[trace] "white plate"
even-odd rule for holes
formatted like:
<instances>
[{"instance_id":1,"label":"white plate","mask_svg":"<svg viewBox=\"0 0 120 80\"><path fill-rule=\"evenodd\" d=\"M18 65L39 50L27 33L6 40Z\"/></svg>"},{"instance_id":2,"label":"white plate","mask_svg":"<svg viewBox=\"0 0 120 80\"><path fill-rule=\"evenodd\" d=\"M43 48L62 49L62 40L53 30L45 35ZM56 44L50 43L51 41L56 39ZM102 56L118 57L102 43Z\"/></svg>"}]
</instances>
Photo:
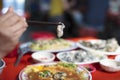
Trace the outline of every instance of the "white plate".
<instances>
[{"instance_id":1,"label":"white plate","mask_svg":"<svg viewBox=\"0 0 120 80\"><path fill-rule=\"evenodd\" d=\"M108 52L100 50L96 50L92 48L88 47L85 46L79 43L81 41L83 40L81 40L76 43L78 47L79 47L85 50L95 53L103 54L108 55L116 55L120 54L120 47L119 47L113 52ZM101 46L102 45L102 41L105 41L103 40L98 39L96 40L86 40L92 42L92 43L96 43L100 42ZM114 46L114 45L113 44L113 46Z\"/></svg>"},{"instance_id":2,"label":"white plate","mask_svg":"<svg viewBox=\"0 0 120 80\"><path fill-rule=\"evenodd\" d=\"M44 52L58 52L71 50L76 49L78 47L76 43L72 41L69 41L71 45L70 47L60 49L52 50L32 50L29 46L33 43L31 42L27 42L20 45L21 46L30 48L30 51L35 52L39 51Z\"/></svg>"},{"instance_id":3,"label":"white plate","mask_svg":"<svg viewBox=\"0 0 120 80\"><path fill-rule=\"evenodd\" d=\"M92 76L90 72L88 70L81 66L80 66L77 68L81 71L85 71L85 73L86 71L85 76L88 75L88 80L92 80ZM19 74L19 80L28 80L27 75L24 71L25 68L21 70ZM52 62L54 63L48 63L36 64L30 66L32 66L45 65L54 65L58 63L56 62Z\"/></svg>"},{"instance_id":4,"label":"white plate","mask_svg":"<svg viewBox=\"0 0 120 80\"><path fill-rule=\"evenodd\" d=\"M65 51L65 52L60 52L56 55L59 60L63 62L72 62L76 64L91 64L91 63L96 63L99 62L100 60L102 60L102 59L106 59L107 57L106 55L96 54L94 53L87 52L83 50L73 50L73 51ZM83 56L84 53L85 55ZM77 54L79 54L78 56ZM85 53L86 53L86 54ZM78 59L77 59L78 58Z\"/></svg>"}]
</instances>

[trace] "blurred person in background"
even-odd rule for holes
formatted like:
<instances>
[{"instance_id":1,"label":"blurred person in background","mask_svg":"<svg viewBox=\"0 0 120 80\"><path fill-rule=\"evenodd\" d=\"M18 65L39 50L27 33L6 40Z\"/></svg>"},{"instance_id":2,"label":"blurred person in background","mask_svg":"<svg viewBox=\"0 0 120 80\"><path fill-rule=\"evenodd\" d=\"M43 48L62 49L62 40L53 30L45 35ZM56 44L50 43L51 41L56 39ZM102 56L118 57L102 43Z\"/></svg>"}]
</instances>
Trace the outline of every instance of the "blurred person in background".
<instances>
[{"instance_id":1,"label":"blurred person in background","mask_svg":"<svg viewBox=\"0 0 120 80\"><path fill-rule=\"evenodd\" d=\"M109 4L109 0L87 0L86 3L87 1L86 6L87 9L86 12L84 15L83 27L82 25L81 28L80 32L81 36L93 36L97 37L98 33L104 31L104 28L106 16L108 10Z\"/></svg>"},{"instance_id":2,"label":"blurred person in background","mask_svg":"<svg viewBox=\"0 0 120 80\"><path fill-rule=\"evenodd\" d=\"M15 13L12 7L10 7L8 11L6 11L8 12L0 16L0 58L3 58L5 56L11 51L15 48L19 41L19 39L23 33L27 28L27 24L24 18L20 16Z\"/></svg>"},{"instance_id":3,"label":"blurred person in background","mask_svg":"<svg viewBox=\"0 0 120 80\"><path fill-rule=\"evenodd\" d=\"M80 0L64 0L64 4L63 2L64 6L64 20L63 21L66 26L66 27L64 31L65 35L63 35L64 38L71 37L78 37L79 35L79 29L82 22L82 14L79 9L80 9L80 5L78 4L80 4Z\"/></svg>"},{"instance_id":4,"label":"blurred person in background","mask_svg":"<svg viewBox=\"0 0 120 80\"><path fill-rule=\"evenodd\" d=\"M86 15L87 16L86 21L86 23L89 27L94 28L99 31L102 31L104 28L104 21L105 23L106 14L108 10L109 4L109 0L89 0L88 3L88 11Z\"/></svg>"},{"instance_id":5,"label":"blurred person in background","mask_svg":"<svg viewBox=\"0 0 120 80\"><path fill-rule=\"evenodd\" d=\"M63 15L64 9L63 4L63 0L51 0L50 3L50 7L48 15L49 14L50 21L55 22L62 22L63 20Z\"/></svg>"},{"instance_id":6,"label":"blurred person in background","mask_svg":"<svg viewBox=\"0 0 120 80\"><path fill-rule=\"evenodd\" d=\"M63 4L63 0L50 0L49 3L48 17L48 21L51 22L63 22L63 15L64 9ZM54 32L52 33L57 34L56 29L56 27L53 27L52 25L48 27L49 31ZM57 35L56 34L56 36L57 36Z\"/></svg>"},{"instance_id":7,"label":"blurred person in background","mask_svg":"<svg viewBox=\"0 0 120 80\"><path fill-rule=\"evenodd\" d=\"M113 37L117 39L119 44L120 44L120 33L119 35L120 31L120 0L109 0L109 8L107 14L105 25L105 29L102 36L99 37L105 39L113 38Z\"/></svg>"}]
</instances>

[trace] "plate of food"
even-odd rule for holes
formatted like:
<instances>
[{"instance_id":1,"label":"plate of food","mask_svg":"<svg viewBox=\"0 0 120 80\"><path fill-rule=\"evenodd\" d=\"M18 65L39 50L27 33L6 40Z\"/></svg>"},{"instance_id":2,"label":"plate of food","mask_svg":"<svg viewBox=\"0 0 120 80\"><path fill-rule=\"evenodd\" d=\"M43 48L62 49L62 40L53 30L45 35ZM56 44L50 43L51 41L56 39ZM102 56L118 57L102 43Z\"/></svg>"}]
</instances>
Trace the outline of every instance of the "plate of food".
<instances>
[{"instance_id":1,"label":"plate of food","mask_svg":"<svg viewBox=\"0 0 120 80\"><path fill-rule=\"evenodd\" d=\"M63 51L70 50L74 49L78 47L75 42L69 40L61 39L50 39L46 40L37 40L25 43L20 46L26 47L25 46L29 48L30 50L30 51L34 52L38 51L51 52L58 52Z\"/></svg>"},{"instance_id":2,"label":"plate of food","mask_svg":"<svg viewBox=\"0 0 120 80\"><path fill-rule=\"evenodd\" d=\"M59 60L63 62L71 62L77 64L82 64L80 65L84 64L87 64L96 63L103 59L106 59L108 57L106 55L98 54L89 52L81 49L82 50L76 50L68 51L60 52L56 55Z\"/></svg>"},{"instance_id":3,"label":"plate of food","mask_svg":"<svg viewBox=\"0 0 120 80\"><path fill-rule=\"evenodd\" d=\"M93 40L81 40L77 42L77 46L83 49L94 53L94 52L97 53L108 55L116 55L120 54L120 47L116 39L114 38L106 40L99 39Z\"/></svg>"},{"instance_id":4,"label":"plate of food","mask_svg":"<svg viewBox=\"0 0 120 80\"><path fill-rule=\"evenodd\" d=\"M72 63L68 63L58 62L57 63L55 62L53 63L47 63L39 64L29 65L22 70L21 71L19 74L19 80L92 80L92 77L89 71L83 67Z\"/></svg>"}]
</instances>

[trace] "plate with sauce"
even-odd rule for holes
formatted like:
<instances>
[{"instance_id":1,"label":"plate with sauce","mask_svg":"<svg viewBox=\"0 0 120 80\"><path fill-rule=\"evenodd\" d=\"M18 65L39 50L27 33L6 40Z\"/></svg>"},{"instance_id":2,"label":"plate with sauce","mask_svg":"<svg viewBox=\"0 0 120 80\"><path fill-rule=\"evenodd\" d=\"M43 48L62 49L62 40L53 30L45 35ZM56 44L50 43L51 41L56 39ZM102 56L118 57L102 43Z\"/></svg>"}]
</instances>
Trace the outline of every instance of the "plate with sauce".
<instances>
[{"instance_id":1,"label":"plate with sauce","mask_svg":"<svg viewBox=\"0 0 120 80\"><path fill-rule=\"evenodd\" d=\"M19 74L19 80L51 80L51 79L55 80L53 79L58 80L71 80L69 79L76 80L92 80L92 77L90 72L82 66L78 66L78 65L72 63L68 63L58 62L57 63L55 62L53 63L47 63L39 64L29 65L22 70Z\"/></svg>"}]
</instances>

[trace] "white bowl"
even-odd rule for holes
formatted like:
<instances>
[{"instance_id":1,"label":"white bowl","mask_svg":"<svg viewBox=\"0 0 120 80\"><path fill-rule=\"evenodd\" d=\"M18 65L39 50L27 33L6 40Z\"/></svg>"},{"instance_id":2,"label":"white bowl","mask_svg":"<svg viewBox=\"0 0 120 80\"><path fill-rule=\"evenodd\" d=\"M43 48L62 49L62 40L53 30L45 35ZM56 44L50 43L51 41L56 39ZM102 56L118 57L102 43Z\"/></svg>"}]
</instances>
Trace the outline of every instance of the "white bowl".
<instances>
[{"instance_id":1,"label":"white bowl","mask_svg":"<svg viewBox=\"0 0 120 80\"><path fill-rule=\"evenodd\" d=\"M113 59L104 59L100 61L100 64L101 68L108 72L115 72L120 71L120 62L116 61Z\"/></svg>"},{"instance_id":2,"label":"white bowl","mask_svg":"<svg viewBox=\"0 0 120 80\"><path fill-rule=\"evenodd\" d=\"M1 75L3 68L4 70L5 65L5 61L2 59L0 59L0 73Z\"/></svg>"},{"instance_id":3,"label":"white bowl","mask_svg":"<svg viewBox=\"0 0 120 80\"><path fill-rule=\"evenodd\" d=\"M52 53L48 52L36 52L31 55L33 59L37 62L42 62L43 63L50 62L54 61L55 57L56 56Z\"/></svg>"}]
</instances>

